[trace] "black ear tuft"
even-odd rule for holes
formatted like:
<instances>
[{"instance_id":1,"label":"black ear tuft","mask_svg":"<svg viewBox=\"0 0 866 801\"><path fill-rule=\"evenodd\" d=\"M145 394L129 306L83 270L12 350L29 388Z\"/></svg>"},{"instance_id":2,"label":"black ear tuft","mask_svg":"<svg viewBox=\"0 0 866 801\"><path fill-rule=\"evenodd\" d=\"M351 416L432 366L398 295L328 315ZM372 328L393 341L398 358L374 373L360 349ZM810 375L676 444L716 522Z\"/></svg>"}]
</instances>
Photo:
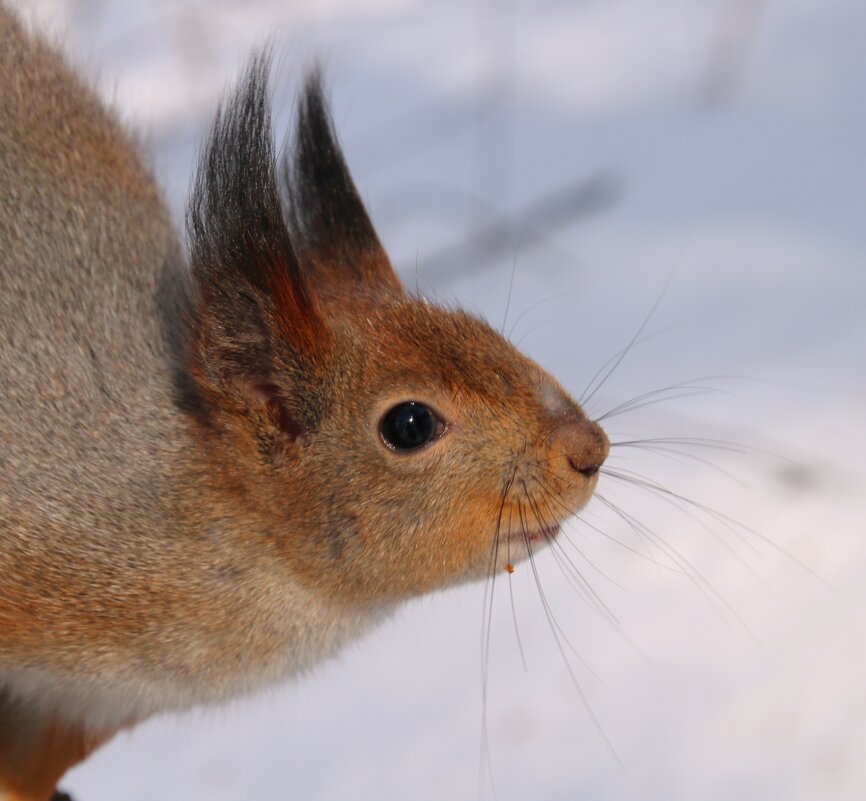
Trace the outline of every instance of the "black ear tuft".
<instances>
[{"instance_id":1,"label":"black ear tuft","mask_svg":"<svg viewBox=\"0 0 866 801\"><path fill-rule=\"evenodd\" d=\"M327 339L327 329L317 304L315 294L302 273L284 216L277 182L268 93L269 56L265 53L254 58L229 101L219 109L212 132L200 160L187 215L193 277L203 303L216 306L231 317L245 312L251 300L265 323L275 323L290 345L301 353L315 355Z\"/></svg>"},{"instance_id":2,"label":"black ear tuft","mask_svg":"<svg viewBox=\"0 0 866 801\"><path fill-rule=\"evenodd\" d=\"M323 92L320 72L317 68L308 75L298 107L293 158L285 163L286 183L289 196L293 229L299 246L303 248L303 260L314 276L315 281L338 286L355 283L377 291L402 292L402 287L378 238L350 174L336 136Z\"/></svg>"},{"instance_id":3,"label":"black ear tuft","mask_svg":"<svg viewBox=\"0 0 866 801\"><path fill-rule=\"evenodd\" d=\"M255 397L255 387L282 384L284 396L308 403L309 380L326 365L333 341L315 292L302 271L284 215L277 180L268 91L269 56L264 53L253 59L233 94L219 110L210 136L201 156L187 213L193 285L190 311L190 370L202 391L234 394L233 386L245 385ZM308 427L314 421L301 407L282 410Z\"/></svg>"}]
</instances>

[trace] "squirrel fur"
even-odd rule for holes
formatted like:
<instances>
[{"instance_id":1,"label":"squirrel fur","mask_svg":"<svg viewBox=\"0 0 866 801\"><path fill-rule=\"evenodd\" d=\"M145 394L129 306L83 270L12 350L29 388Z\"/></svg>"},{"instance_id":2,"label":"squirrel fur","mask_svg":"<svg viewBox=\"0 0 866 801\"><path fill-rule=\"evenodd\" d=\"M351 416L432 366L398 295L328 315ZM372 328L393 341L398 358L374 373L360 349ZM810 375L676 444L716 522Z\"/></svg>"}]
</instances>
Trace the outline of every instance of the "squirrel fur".
<instances>
[{"instance_id":1,"label":"squirrel fur","mask_svg":"<svg viewBox=\"0 0 866 801\"><path fill-rule=\"evenodd\" d=\"M188 209L188 248L184 248L135 141L57 52L0 6L0 686L0 799L48 801L62 773L118 731L159 712L217 702L273 684L309 668L367 630L404 599L510 566L556 533L558 524L588 501L609 447L605 435L551 377L480 319L406 294L380 243L342 157L316 73L309 76L299 101L293 147L282 165L276 159L268 101L266 56L256 57L220 109L202 154ZM390 409L409 401L423 403L438 423L429 443L405 453L383 441L381 422Z\"/></svg>"}]
</instances>

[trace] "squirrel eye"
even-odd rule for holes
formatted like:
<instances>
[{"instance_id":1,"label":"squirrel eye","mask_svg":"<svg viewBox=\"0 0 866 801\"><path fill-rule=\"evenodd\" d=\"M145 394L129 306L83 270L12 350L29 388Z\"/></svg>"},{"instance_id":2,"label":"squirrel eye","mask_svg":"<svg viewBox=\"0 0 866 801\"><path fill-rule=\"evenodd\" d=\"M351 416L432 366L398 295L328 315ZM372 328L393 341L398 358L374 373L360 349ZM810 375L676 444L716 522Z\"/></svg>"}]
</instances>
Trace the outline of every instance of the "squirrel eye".
<instances>
[{"instance_id":1,"label":"squirrel eye","mask_svg":"<svg viewBox=\"0 0 866 801\"><path fill-rule=\"evenodd\" d=\"M444 424L430 408L420 402L410 401L398 404L387 412L382 419L380 426L381 436L386 445L395 450L402 451L415 450L424 446L440 435L444 430Z\"/></svg>"}]
</instances>

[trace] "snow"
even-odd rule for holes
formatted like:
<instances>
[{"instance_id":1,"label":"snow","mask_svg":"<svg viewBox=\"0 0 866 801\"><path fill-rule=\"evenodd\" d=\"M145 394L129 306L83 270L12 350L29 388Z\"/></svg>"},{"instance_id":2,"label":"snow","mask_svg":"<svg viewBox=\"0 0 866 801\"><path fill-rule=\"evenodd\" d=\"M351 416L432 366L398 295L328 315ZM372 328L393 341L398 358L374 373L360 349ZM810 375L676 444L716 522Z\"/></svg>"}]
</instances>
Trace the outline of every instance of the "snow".
<instances>
[{"instance_id":1,"label":"snow","mask_svg":"<svg viewBox=\"0 0 866 801\"><path fill-rule=\"evenodd\" d=\"M270 38L278 56L278 121L287 124L298 69L318 55L325 65L340 133L359 186L407 283L503 322L513 262L517 266L508 319L516 340L578 396L598 367L626 345L661 295L647 333L589 404L595 415L649 390L685 381L714 389L610 419L615 437L704 437L746 443L751 449L690 451L711 464L672 454L622 450L612 466L633 471L726 515L722 518L605 477L598 491L668 543L652 546L596 499L568 536L597 570L571 553L620 622L604 621L568 584L549 553L539 560L543 591L576 653L564 650L593 714L584 706L552 637L531 572L521 565L510 580L528 669L524 672L514 633L507 576L497 578L487 696L490 768L498 799L641 801L780 799L796 801L861 799L866 782L866 492L866 200L866 106L865 6L855 0L715 0L476 2L402 0L106 3L66 0L18 1L34 19L60 37L146 140L175 214L180 215L196 148L220 92L251 49ZM482 743L481 586L472 586L415 601L373 635L299 682L229 706L157 719L121 736L68 776L63 786L84 801L295 799L448 799L477 797ZM549 193L603 175L615 193L610 206L533 238L520 229L521 212ZM518 219L513 248L494 260L471 254L461 274L424 267L473 229L504 215ZM671 569L673 546L703 577L694 581Z\"/></svg>"}]
</instances>

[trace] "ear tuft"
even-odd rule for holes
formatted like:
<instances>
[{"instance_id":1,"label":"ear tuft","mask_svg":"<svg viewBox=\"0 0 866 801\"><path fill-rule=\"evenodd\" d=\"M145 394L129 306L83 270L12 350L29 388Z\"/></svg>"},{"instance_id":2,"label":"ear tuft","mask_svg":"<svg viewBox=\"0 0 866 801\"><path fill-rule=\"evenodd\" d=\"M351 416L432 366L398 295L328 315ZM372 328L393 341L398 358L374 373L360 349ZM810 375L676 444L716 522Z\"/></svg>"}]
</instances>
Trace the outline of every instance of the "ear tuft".
<instances>
[{"instance_id":1,"label":"ear tuft","mask_svg":"<svg viewBox=\"0 0 866 801\"><path fill-rule=\"evenodd\" d=\"M335 286L356 284L378 292L402 293L402 287L378 238L351 176L338 142L323 91L320 70L314 69L308 76L298 105L293 157L285 162L286 187L289 196L293 231L302 251L302 258L313 274L315 282Z\"/></svg>"},{"instance_id":2,"label":"ear tuft","mask_svg":"<svg viewBox=\"0 0 866 801\"><path fill-rule=\"evenodd\" d=\"M189 316L189 371L200 393L242 411L262 402L255 387L281 385L281 393L271 392L268 409L278 401L284 404L277 421L298 421L285 426L294 434L315 425L315 377L324 375L333 350L333 336L323 316L317 294L302 271L283 210L277 180L268 92L269 57L267 53L254 58L235 90L219 110L200 160L187 213L192 280Z\"/></svg>"},{"instance_id":3,"label":"ear tuft","mask_svg":"<svg viewBox=\"0 0 866 801\"><path fill-rule=\"evenodd\" d=\"M219 108L211 134L200 160L187 215L193 276L200 301L231 317L248 314L251 301L265 324L274 323L285 340L301 357L316 358L328 341L328 332L313 291L303 275L284 216L277 183L268 91L269 56L266 52L253 59L231 98Z\"/></svg>"}]
</instances>

